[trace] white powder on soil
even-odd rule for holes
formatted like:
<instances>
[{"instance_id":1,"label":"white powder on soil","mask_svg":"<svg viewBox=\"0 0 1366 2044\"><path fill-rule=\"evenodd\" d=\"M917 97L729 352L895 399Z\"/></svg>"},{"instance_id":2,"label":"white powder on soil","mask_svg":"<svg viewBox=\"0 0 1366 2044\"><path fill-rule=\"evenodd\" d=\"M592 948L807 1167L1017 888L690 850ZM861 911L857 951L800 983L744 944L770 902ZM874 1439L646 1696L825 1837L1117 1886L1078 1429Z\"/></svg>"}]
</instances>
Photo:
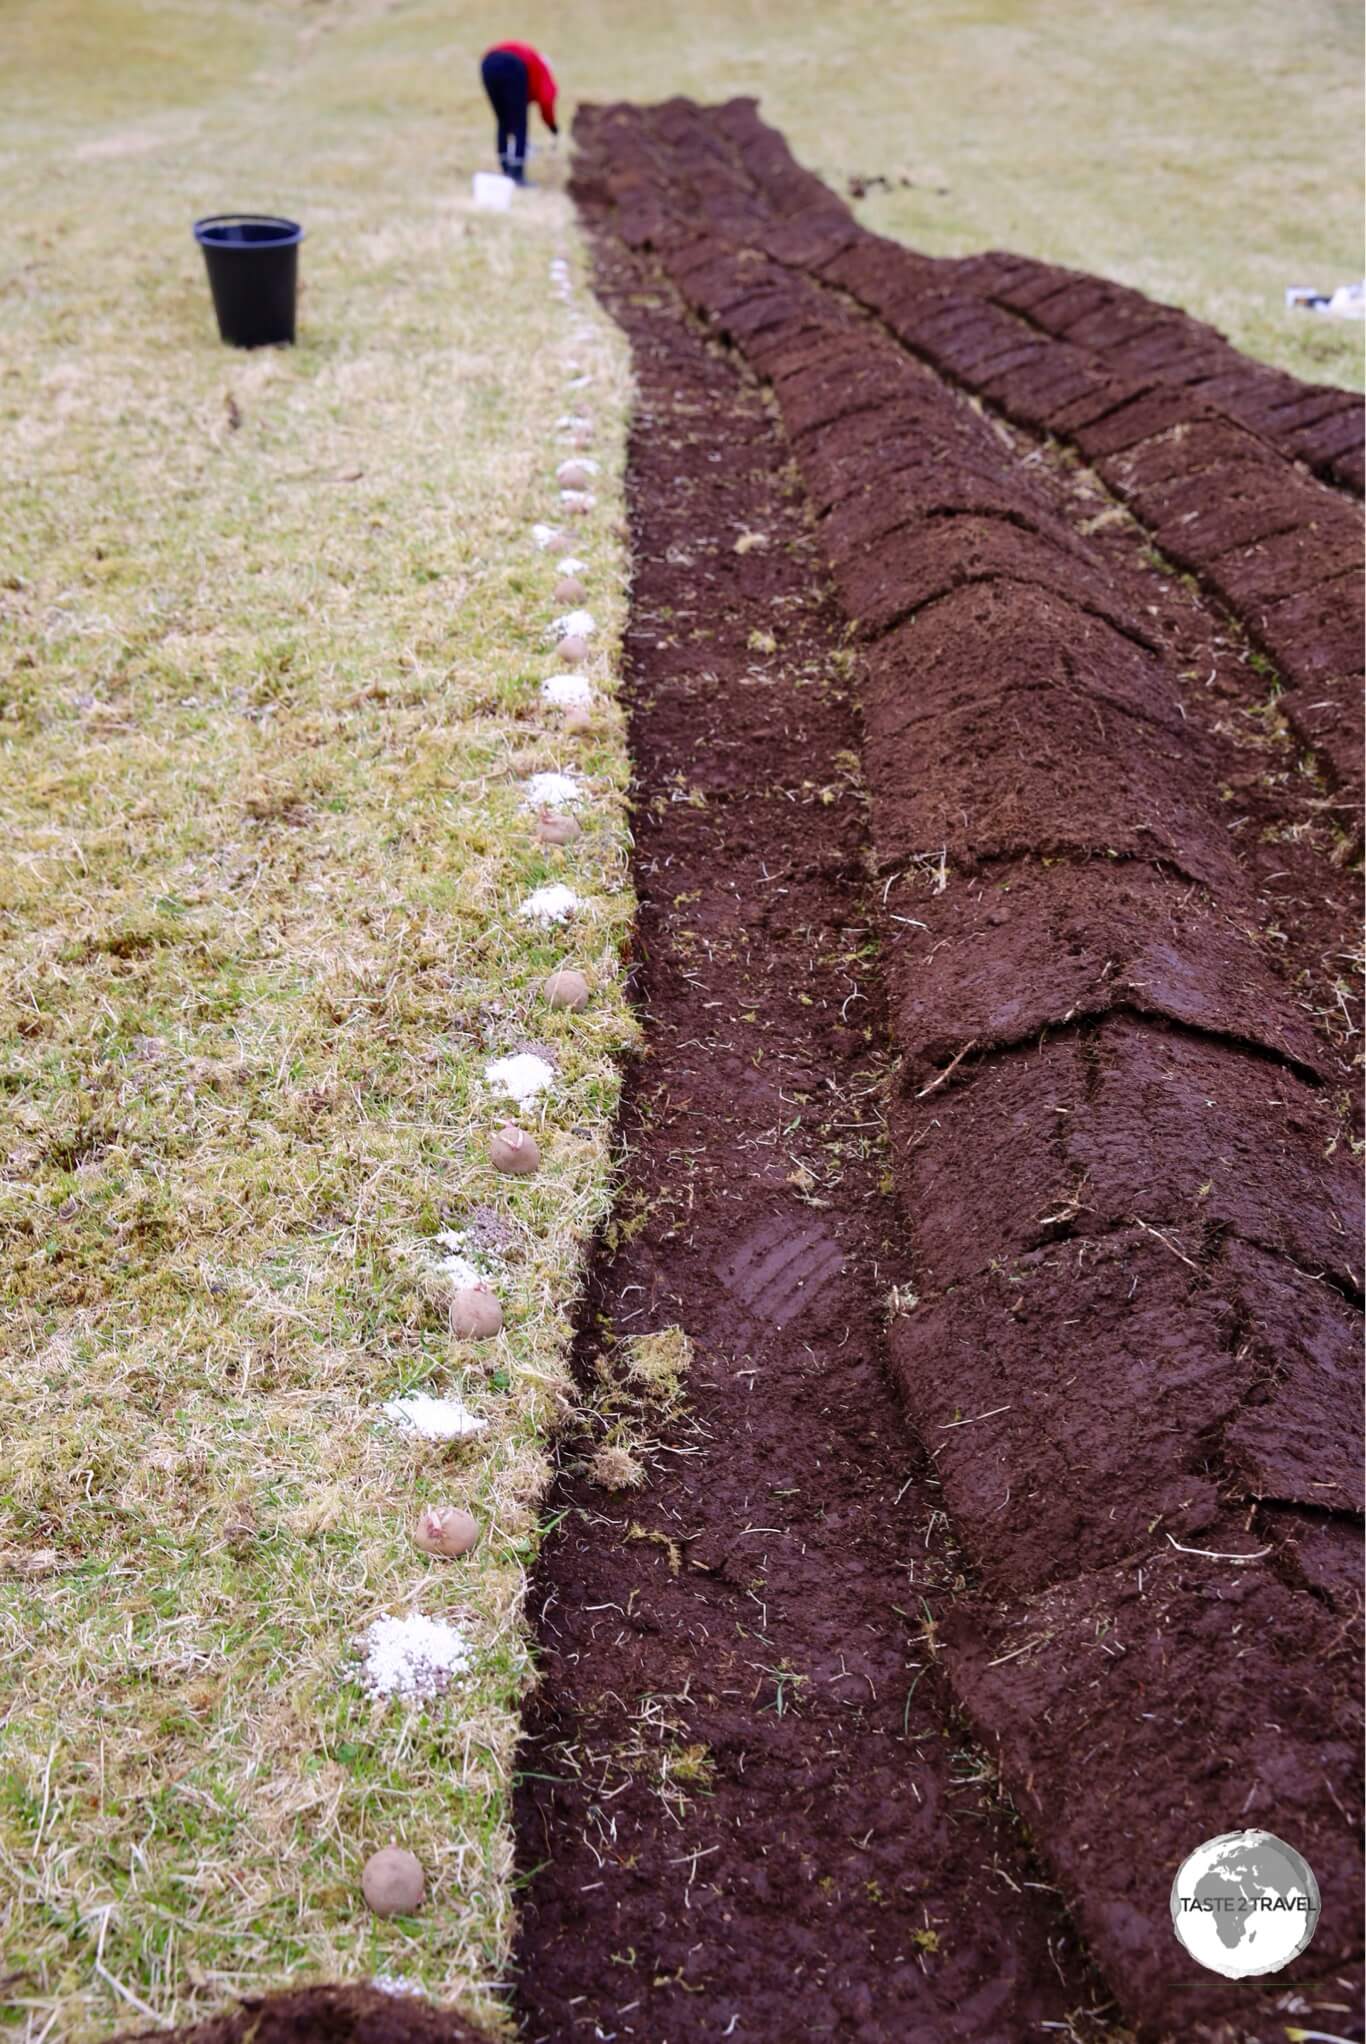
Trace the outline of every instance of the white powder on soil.
<instances>
[{"instance_id":1,"label":"white powder on soil","mask_svg":"<svg viewBox=\"0 0 1366 2044\"><path fill-rule=\"evenodd\" d=\"M574 556L568 555L561 558L556 564L559 572L566 576L580 576L588 572L588 564Z\"/></svg>"},{"instance_id":2,"label":"white powder on soil","mask_svg":"<svg viewBox=\"0 0 1366 2044\"><path fill-rule=\"evenodd\" d=\"M442 1275L448 1277L457 1288L475 1288L483 1282L483 1274L467 1257L458 1253L452 1253L441 1260L438 1267Z\"/></svg>"},{"instance_id":3,"label":"white powder on soil","mask_svg":"<svg viewBox=\"0 0 1366 2044\"><path fill-rule=\"evenodd\" d=\"M581 608L566 612L555 619L550 628L551 636L557 639L572 635L587 639L591 638L597 630L596 620L590 611Z\"/></svg>"},{"instance_id":4,"label":"white powder on soil","mask_svg":"<svg viewBox=\"0 0 1366 2044\"><path fill-rule=\"evenodd\" d=\"M493 1290L497 1284L506 1282L509 1274L505 1259L491 1252L464 1230L449 1229L441 1231L432 1238L432 1247L447 1252L439 1264L440 1272L459 1288L486 1287Z\"/></svg>"},{"instance_id":5,"label":"white powder on soil","mask_svg":"<svg viewBox=\"0 0 1366 2044\"><path fill-rule=\"evenodd\" d=\"M494 1090L524 1106L554 1082L554 1068L544 1059L528 1051L490 1062L484 1069L485 1082Z\"/></svg>"},{"instance_id":6,"label":"white powder on soil","mask_svg":"<svg viewBox=\"0 0 1366 2044\"><path fill-rule=\"evenodd\" d=\"M540 692L543 700L551 705L562 707L589 703L595 694L592 686L582 675L568 673L549 676L542 682Z\"/></svg>"},{"instance_id":7,"label":"white powder on soil","mask_svg":"<svg viewBox=\"0 0 1366 2044\"><path fill-rule=\"evenodd\" d=\"M441 1694L452 1681L470 1666L472 1655L466 1638L455 1626L414 1613L400 1619L384 1613L369 1626L359 1643L365 1655L361 1681L373 1696L402 1698L411 1701L427 1701Z\"/></svg>"},{"instance_id":8,"label":"white powder on soil","mask_svg":"<svg viewBox=\"0 0 1366 2044\"><path fill-rule=\"evenodd\" d=\"M561 883L553 883L536 890L523 902L518 912L522 919L538 922L544 925L566 921L579 906L579 898L572 889Z\"/></svg>"},{"instance_id":9,"label":"white powder on soil","mask_svg":"<svg viewBox=\"0 0 1366 2044\"><path fill-rule=\"evenodd\" d=\"M535 808L546 807L557 810L575 807L583 797L582 786L573 776L551 771L535 774L523 783L523 794L527 805Z\"/></svg>"},{"instance_id":10,"label":"white powder on soil","mask_svg":"<svg viewBox=\"0 0 1366 2044\"><path fill-rule=\"evenodd\" d=\"M384 1403L384 1416L408 1432L428 1440L448 1441L473 1435L486 1429L487 1421L470 1412L459 1397L435 1398L424 1392L416 1392Z\"/></svg>"},{"instance_id":11,"label":"white powder on soil","mask_svg":"<svg viewBox=\"0 0 1366 2044\"><path fill-rule=\"evenodd\" d=\"M557 528L541 523L535 523L531 529L533 542L538 548L543 550L555 542L559 535Z\"/></svg>"}]
</instances>

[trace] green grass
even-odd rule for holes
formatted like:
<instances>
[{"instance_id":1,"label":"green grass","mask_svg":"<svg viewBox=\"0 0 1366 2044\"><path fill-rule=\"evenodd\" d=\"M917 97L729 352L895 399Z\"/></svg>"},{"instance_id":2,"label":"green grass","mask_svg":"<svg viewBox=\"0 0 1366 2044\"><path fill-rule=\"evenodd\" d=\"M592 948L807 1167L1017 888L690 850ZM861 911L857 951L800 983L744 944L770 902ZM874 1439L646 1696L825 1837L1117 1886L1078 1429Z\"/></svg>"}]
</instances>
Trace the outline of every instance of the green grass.
<instances>
[{"instance_id":1,"label":"green grass","mask_svg":"<svg viewBox=\"0 0 1366 2044\"><path fill-rule=\"evenodd\" d=\"M1362 27L1360 10L1343 0L1204 0L921 0L915 5L756 0L646 11L625 0L564 10L538 0L519 14L586 98L755 95L801 159L843 191L851 174L879 173L912 185L872 193L855 208L868 225L934 253L964 253L994 245L1113 276L1216 323L1240 347L1307 377L1363 387L1362 327L1284 311L1284 286L1307 283L1326 288L1362 275ZM478 8L480 27L502 16Z\"/></svg>"},{"instance_id":2,"label":"green grass","mask_svg":"<svg viewBox=\"0 0 1366 2044\"><path fill-rule=\"evenodd\" d=\"M1356 60L1346 10L1211 6L701 4L684 12L612 5L441 8L434 0L13 0L0 27L0 60L19 89L3 138L9 227L0 387L0 686L4 1339L0 1373L0 1905L16 2035L78 2041L155 2014L183 2019L274 1980L395 1972L490 2018L512 1926L506 1783L527 1659L519 1610L581 1256L606 1202L611 1124L630 1023L617 972L628 921L622 727L610 700L593 735L571 741L540 708L554 559L528 544L531 521L551 517L569 358L591 367L601 505L574 537L605 632L594 675L607 691L626 582L619 480L628 389L622 344L581 290L569 312L546 291L549 256L577 250L558 157L511 221L472 211L467 176L490 152L474 59L508 27L546 42L570 96L759 93L800 154L838 182L877 169L915 180L864 203L870 223L939 251L998 243L1119 274L1218 320L1242 343L1306 373L1359 381L1356 335L1282 315L1283 282L1335 282L1356 268ZM248 359L217 346L190 219L235 204L297 213L307 223L300 346ZM374 1710L356 1685L352 1641L374 1614L413 1602L470 1630L476 1673L440 1710ZM479 1350L450 1342L431 1240L483 1207L505 1221L504 1335ZM484 1061L531 1040L551 1047L560 1071L537 1124L547 1168L516 1182L490 1172ZM417 1385L462 1389L490 1428L460 1449L417 1447L374 1421L382 1400ZM515 783L573 760L593 783L586 836L562 854L537 849ZM420 1852L435 1898L418 1919L378 1926L357 1903L360 1861L392 1836ZM471 1502L487 1531L470 1563L429 1565L408 1539L422 1503ZM515 914L529 888L562 876L593 903L581 926L537 936ZM583 1017L545 1011L536 981L564 957L587 966L599 991Z\"/></svg>"},{"instance_id":3,"label":"green grass","mask_svg":"<svg viewBox=\"0 0 1366 2044\"><path fill-rule=\"evenodd\" d=\"M573 535L609 645L623 610L618 484L626 387L622 346L581 290L571 311L549 294L549 257L574 245L563 194L537 193L513 220L476 213L434 69L430 20L397 33L358 11L334 34L314 9L31 10L15 37L33 89L13 134L22 263L10 292L3 411L3 846L6 1342L0 1377L0 1608L8 1654L0 1727L0 1835L16 2022L33 2035L97 2035L145 2009L182 2018L262 1980L389 1971L487 2013L509 1935L508 1770L527 1663L519 1610L582 1252L603 1207L621 1056L632 1030L617 978L628 921L621 723L610 707L586 741L566 738L539 703L555 569L528 529L559 509L553 476L571 357L593 370L601 507ZM217 345L190 217L244 200L299 211L308 224L301 345L247 359ZM352 1643L374 1615L416 1604L469 1630L478 1666L451 1705L414 1716L361 1695ZM507 1222L504 1335L480 1349L450 1341L433 1237L483 1205ZM483 1063L531 1039L560 1067L537 1124L547 1163L534 1180L501 1180L486 1164L487 1135L505 1116L482 1082ZM420 1852L435 1900L415 1922L379 1926L357 1903L361 1859L394 1835ZM490 1426L467 1446L434 1450L376 1424L382 1401L415 1386L461 1390ZM537 847L517 784L530 771L574 764L590 778L585 836L561 854ZM487 1531L470 1563L430 1564L409 1540L419 1507L447 1496L473 1507ZM565 877L592 905L574 930L536 934L515 912L531 887ZM583 1017L548 1012L536 985L563 958L587 966L600 991Z\"/></svg>"}]
</instances>

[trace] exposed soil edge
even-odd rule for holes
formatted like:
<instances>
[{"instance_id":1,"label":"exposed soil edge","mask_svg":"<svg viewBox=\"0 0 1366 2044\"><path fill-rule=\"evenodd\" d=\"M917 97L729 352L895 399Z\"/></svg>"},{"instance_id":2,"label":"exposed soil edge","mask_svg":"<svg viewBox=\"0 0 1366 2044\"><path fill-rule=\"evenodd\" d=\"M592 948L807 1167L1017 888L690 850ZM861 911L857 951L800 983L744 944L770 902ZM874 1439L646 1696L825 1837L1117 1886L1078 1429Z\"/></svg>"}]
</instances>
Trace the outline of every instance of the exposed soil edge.
<instances>
[{"instance_id":1,"label":"exposed soil edge","mask_svg":"<svg viewBox=\"0 0 1366 2044\"><path fill-rule=\"evenodd\" d=\"M708 206L687 200L688 218L670 217L669 206L679 206L690 126L699 126L696 111L677 101L653 115L655 132L644 138L645 149L633 151L633 138L622 134L620 124L652 117L633 116L629 110L615 110L592 118L618 120L611 149L592 161L592 128L584 127L590 145L586 182L589 200L605 197L619 201L618 224L625 240L662 247L667 258L687 254L674 273L698 309L716 319L734 344L742 348L774 381L783 397L782 361L795 362L802 350L814 355L822 345L844 345L838 320L829 318L808 292L785 293L777 282L766 285L758 266L741 275L737 262L699 254L706 239ZM789 197L776 228L738 187L726 195L720 244L729 256L789 236L780 259L795 267L790 240L820 243L819 232L808 232L797 200ZM1102 1911L1092 1919L1108 1963L1115 1962L1144 2021L1161 2020L1160 2012L1144 1989L1141 1955L1124 1951L1133 1930ZM704 135L699 139L714 174L727 143L735 144L735 128L753 124L752 109L734 106L720 110L715 124L724 131L722 147ZM1030 1663L1018 1643L1009 1650L1015 1674L1001 1679L1008 1689L1013 1680L1015 1705L1027 1686L1020 1681ZM1200 1582L1174 1579L1162 1588L1166 1603L1200 1593ZM653 182L648 161L653 148L670 157L664 178ZM808 194L812 181L793 167L788 183L792 191ZM1281 1588L1264 1582L1253 1594L1284 1603ZM1295 1625L1315 1630L1310 1615L1302 1605ZM1028 1750L1017 1759L1021 1774L1032 1772ZM985 1720L1000 1735L1000 1722L989 1709ZM879 780L874 762L869 767L877 799ZM1010 1693L998 1699L997 1709L1012 1707ZM799 445L810 476L806 438ZM1213 2013L1218 1994L1202 1998ZM765 130L760 145L778 141ZM1327 1812L1323 1820L1331 1827L1337 1821ZM1277 1622L1268 1610L1265 1620L1274 1628ZM965 1652L961 1668L970 1666Z\"/></svg>"},{"instance_id":2,"label":"exposed soil edge","mask_svg":"<svg viewBox=\"0 0 1366 2044\"><path fill-rule=\"evenodd\" d=\"M884 1353L883 1301L900 1268L880 1124L885 1088L866 838L843 629L772 412L740 359L711 346L658 271L608 236L598 244L598 291L631 336L640 398L628 469L635 567L625 677L632 710L640 997L646 1054L624 1104L625 1159L617 1213L595 1260L576 1362L583 1395L549 1506L560 1527L541 1553L532 1588L543 1673L529 1716L517 1820L526 1888L518 1958L523 2029L533 2041L608 2034L681 2044L733 2033L774 2044L801 2037L926 2044L1026 2034L1106 1999L1076 1968L1077 1936L990 1796L918 1623L947 1617L964 1588L940 1539L935 1486L898 1409ZM621 1449L620 1332L679 1321L694 1349L683 1403L669 1416L629 1423L661 1438L617 1491L597 1451Z\"/></svg>"},{"instance_id":3,"label":"exposed soil edge","mask_svg":"<svg viewBox=\"0 0 1366 2044\"><path fill-rule=\"evenodd\" d=\"M451 2011L438 2009L420 1997L358 1986L312 1986L270 1995L243 1996L237 2006L199 2024L170 2031L160 2028L127 2036L124 2044L164 2044L168 2036L183 2044L496 2044L489 2034Z\"/></svg>"}]
</instances>

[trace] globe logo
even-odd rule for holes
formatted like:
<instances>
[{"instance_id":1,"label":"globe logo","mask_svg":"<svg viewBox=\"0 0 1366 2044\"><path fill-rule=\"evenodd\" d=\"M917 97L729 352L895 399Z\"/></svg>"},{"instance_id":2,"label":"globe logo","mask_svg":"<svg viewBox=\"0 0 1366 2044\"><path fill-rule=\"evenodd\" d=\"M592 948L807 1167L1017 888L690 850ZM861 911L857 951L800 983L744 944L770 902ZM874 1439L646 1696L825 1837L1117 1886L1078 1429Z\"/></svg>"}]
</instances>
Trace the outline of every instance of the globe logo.
<instances>
[{"instance_id":1,"label":"globe logo","mask_svg":"<svg viewBox=\"0 0 1366 2044\"><path fill-rule=\"evenodd\" d=\"M1170 1893L1174 1931L1187 1952L1202 1966L1233 1980L1277 1972L1306 1948L1314 1935L1320 1910L1319 1888L1310 1866L1296 1850L1268 1831L1250 1830L1215 1836L1192 1851L1179 1867Z\"/></svg>"}]
</instances>

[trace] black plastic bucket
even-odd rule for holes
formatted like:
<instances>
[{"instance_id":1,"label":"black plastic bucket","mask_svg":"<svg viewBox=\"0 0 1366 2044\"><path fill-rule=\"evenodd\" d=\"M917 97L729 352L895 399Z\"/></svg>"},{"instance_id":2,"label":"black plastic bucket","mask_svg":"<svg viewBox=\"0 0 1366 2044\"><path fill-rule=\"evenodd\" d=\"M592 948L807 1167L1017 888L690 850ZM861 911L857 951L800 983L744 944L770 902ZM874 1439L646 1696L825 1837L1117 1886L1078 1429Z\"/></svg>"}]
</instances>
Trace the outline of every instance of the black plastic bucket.
<instances>
[{"instance_id":1,"label":"black plastic bucket","mask_svg":"<svg viewBox=\"0 0 1366 2044\"><path fill-rule=\"evenodd\" d=\"M194 226L195 237L204 252L220 335L226 344L247 348L294 342L295 334L298 246L304 236L299 224L283 218L250 214L227 214L199 219Z\"/></svg>"}]
</instances>

